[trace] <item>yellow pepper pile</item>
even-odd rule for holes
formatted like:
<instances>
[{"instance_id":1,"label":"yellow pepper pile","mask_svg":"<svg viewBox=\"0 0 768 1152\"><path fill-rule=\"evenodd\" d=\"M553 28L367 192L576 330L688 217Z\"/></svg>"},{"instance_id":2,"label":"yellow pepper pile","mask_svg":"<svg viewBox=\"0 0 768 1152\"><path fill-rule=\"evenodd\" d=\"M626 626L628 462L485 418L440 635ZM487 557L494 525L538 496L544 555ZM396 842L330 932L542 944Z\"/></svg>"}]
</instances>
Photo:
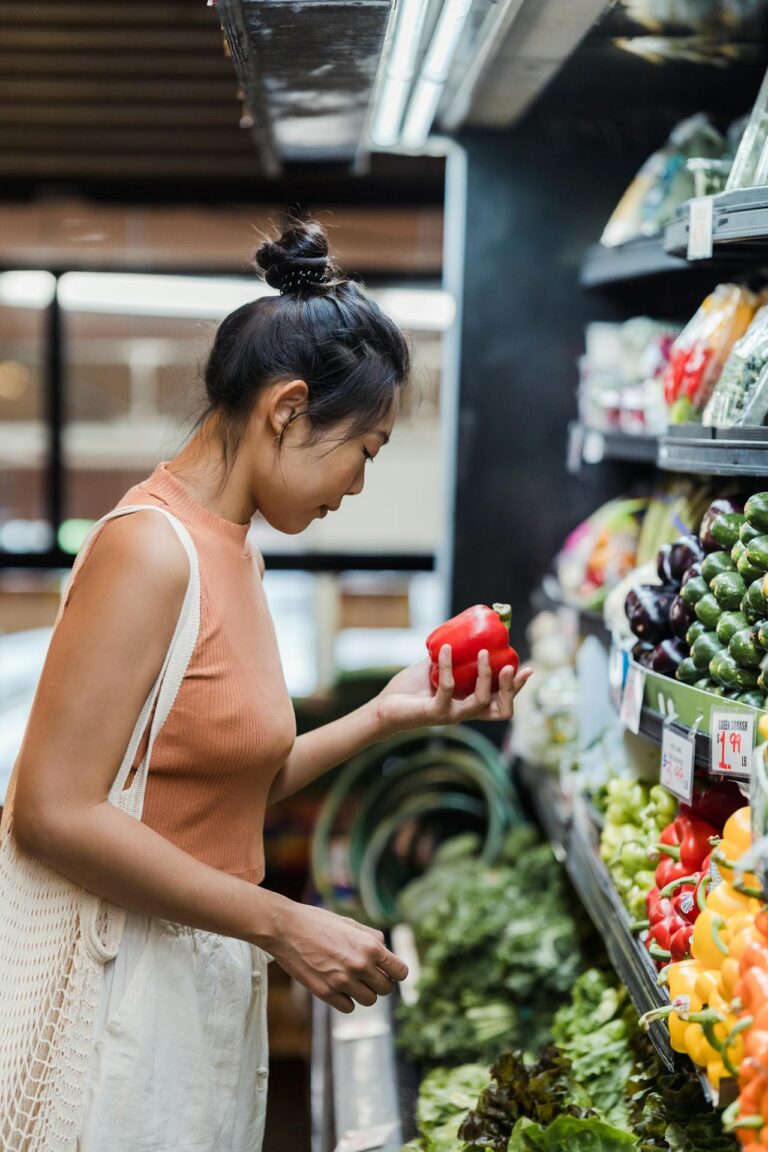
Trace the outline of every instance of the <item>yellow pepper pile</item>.
<instances>
[{"instance_id":1,"label":"yellow pepper pile","mask_svg":"<svg viewBox=\"0 0 768 1152\"><path fill-rule=\"evenodd\" d=\"M686 1054L703 1069L716 1091L725 1075L736 1075L744 1054L744 1031L747 1026L741 1018L734 1000L740 976L739 963L749 945L764 940L754 922L763 905L751 894L759 889L757 877L746 876L743 882L735 878L733 866L751 844L750 808L746 807L736 811L727 822L713 858L724 880L709 887L702 910L695 922L691 947L692 959L670 964L666 970L671 1007L646 1014L642 1021L646 1026L654 1019L667 1015L672 1048Z\"/></svg>"}]
</instances>

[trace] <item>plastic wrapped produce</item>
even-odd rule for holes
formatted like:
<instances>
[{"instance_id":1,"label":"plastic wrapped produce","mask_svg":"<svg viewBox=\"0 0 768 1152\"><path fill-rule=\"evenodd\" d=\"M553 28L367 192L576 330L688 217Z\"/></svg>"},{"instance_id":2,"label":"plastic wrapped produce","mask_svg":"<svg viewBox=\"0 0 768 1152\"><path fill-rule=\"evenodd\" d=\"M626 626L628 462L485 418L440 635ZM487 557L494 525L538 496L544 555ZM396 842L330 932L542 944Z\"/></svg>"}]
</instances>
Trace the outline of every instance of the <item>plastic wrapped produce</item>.
<instances>
[{"instance_id":1,"label":"plastic wrapped produce","mask_svg":"<svg viewBox=\"0 0 768 1152\"><path fill-rule=\"evenodd\" d=\"M757 185L768 177L768 158L765 154L765 146L768 139L768 71L763 81L736 154L726 187L728 192Z\"/></svg>"},{"instance_id":2,"label":"plastic wrapped produce","mask_svg":"<svg viewBox=\"0 0 768 1152\"><path fill-rule=\"evenodd\" d=\"M673 130L664 146L648 158L622 197L607 224L601 239L602 244L609 247L620 245L640 236L653 236L659 233L681 205L695 194L694 174L686 168L687 160L693 157L720 158L727 155L728 147L725 140L701 112L680 122Z\"/></svg>"},{"instance_id":3,"label":"plastic wrapped produce","mask_svg":"<svg viewBox=\"0 0 768 1152\"><path fill-rule=\"evenodd\" d=\"M733 347L709 402L705 408L703 420L705 425L720 427L763 424L768 413L768 305L759 309L745 335Z\"/></svg>"},{"instance_id":4,"label":"plastic wrapped produce","mask_svg":"<svg viewBox=\"0 0 768 1152\"><path fill-rule=\"evenodd\" d=\"M673 344L668 365L664 375L664 391L672 423L681 423L700 419L733 346L745 333L754 316L759 300L745 287L734 284L720 284L705 300Z\"/></svg>"}]
</instances>

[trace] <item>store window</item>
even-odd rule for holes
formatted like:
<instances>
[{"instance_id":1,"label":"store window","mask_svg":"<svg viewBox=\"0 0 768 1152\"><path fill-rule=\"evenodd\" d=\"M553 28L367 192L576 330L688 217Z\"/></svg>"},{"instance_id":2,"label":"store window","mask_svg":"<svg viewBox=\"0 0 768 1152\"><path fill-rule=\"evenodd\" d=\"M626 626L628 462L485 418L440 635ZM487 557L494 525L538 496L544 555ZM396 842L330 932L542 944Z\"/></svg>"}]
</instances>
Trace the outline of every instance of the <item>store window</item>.
<instances>
[{"instance_id":1,"label":"store window","mask_svg":"<svg viewBox=\"0 0 768 1152\"><path fill-rule=\"evenodd\" d=\"M55 287L55 278L47 272L10 271L0 274L0 553L35 553L47 551L51 547L52 531L47 505L46 474L49 457L49 441L46 410L45 378L47 351L47 318Z\"/></svg>"}]
</instances>

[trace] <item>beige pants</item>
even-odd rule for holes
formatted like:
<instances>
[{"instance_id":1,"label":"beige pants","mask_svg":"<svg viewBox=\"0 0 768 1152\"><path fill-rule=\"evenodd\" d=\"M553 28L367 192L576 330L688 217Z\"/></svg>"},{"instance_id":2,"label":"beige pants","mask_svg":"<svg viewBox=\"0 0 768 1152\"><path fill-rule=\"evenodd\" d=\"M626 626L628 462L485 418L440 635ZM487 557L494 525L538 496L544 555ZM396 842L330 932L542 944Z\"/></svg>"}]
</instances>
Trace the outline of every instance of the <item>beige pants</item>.
<instances>
[{"instance_id":1,"label":"beige pants","mask_svg":"<svg viewBox=\"0 0 768 1152\"><path fill-rule=\"evenodd\" d=\"M79 1152L260 1152L266 1115L268 1052L266 1017L268 956L247 943L129 912L118 956L105 965L102 998L80 1132Z\"/></svg>"}]
</instances>

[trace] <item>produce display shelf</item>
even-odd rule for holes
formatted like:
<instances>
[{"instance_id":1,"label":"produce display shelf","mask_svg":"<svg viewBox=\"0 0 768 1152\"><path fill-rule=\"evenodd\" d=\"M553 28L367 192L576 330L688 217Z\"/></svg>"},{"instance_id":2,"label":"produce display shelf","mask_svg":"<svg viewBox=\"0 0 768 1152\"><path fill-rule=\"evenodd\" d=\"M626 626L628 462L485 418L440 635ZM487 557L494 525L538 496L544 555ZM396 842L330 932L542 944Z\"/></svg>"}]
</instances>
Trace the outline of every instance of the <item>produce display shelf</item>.
<instances>
[{"instance_id":1,"label":"produce display shelf","mask_svg":"<svg viewBox=\"0 0 768 1152\"><path fill-rule=\"evenodd\" d=\"M725 476L743 476L768 477L768 429L761 427L749 427L724 429L708 428L701 425L681 425L658 439L658 468L666 471Z\"/></svg>"},{"instance_id":2,"label":"produce display shelf","mask_svg":"<svg viewBox=\"0 0 768 1152\"><path fill-rule=\"evenodd\" d=\"M712 710L722 708L755 716L755 731L758 721L764 712L737 701L722 698L641 667L630 660L629 663L644 676L643 705L640 717L640 734L661 744L664 722L670 719L677 727L695 732L695 765L708 769L710 762L710 729Z\"/></svg>"},{"instance_id":3,"label":"produce display shelf","mask_svg":"<svg viewBox=\"0 0 768 1152\"><path fill-rule=\"evenodd\" d=\"M567 455L568 469L573 474L578 473L583 465L600 464L603 460L624 461L639 464L657 465L657 437L639 435L634 436L615 431L604 431L588 427L579 422L573 422L569 425Z\"/></svg>"},{"instance_id":4,"label":"produce display shelf","mask_svg":"<svg viewBox=\"0 0 768 1152\"><path fill-rule=\"evenodd\" d=\"M768 190L764 187L754 187L713 196L713 221L712 230L713 252L718 258L724 256L753 261L759 265L768 265ZM667 254L674 257L687 256L689 232L690 206L687 202L665 230L663 248Z\"/></svg>"},{"instance_id":5,"label":"produce display shelf","mask_svg":"<svg viewBox=\"0 0 768 1152\"><path fill-rule=\"evenodd\" d=\"M515 761L515 775L527 795L545 833L564 866L574 888L605 945L611 964L628 991L636 1010L641 1013L669 1004L667 991L657 983L657 971L646 950L630 931L630 920L599 854L599 834L590 804L578 793L568 802L552 773L520 761ZM694 1071L689 1061L672 1050L665 1022L660 1021L650 1024L649 1037L662 1062L669 1069ZM728 1079L721 1082L720 1091L716 1093L704 1073L694 1069L708 1103L723 1108L735 1097L736 1083Z\"/></svg>"},{"instance_id":6,"label":"produce display shelf","mask_svg":"<svg viewBox=\"0 0 768 1152\"><path fill-rule=\"evenodd\" d=\"M396 1071L390 998L381 998L371 1007L356 1006L355 1012L349 1015L341 1013L318 1001L313 1003L313 1044L311 1078L312 1108L312 1152L355 1152L362 1149L380 1152L400 1152L403 1143L400 1104L400 1088Z\"/></svg>"},{"instance_id":7,"label":"produce display shelf","mask_svg":"<svg viewBox=\"0 0 768 1152\"><path fill-rule=\"evenodd\" d=\"M618 247L609 248L599 244L592 245L588 250L580 271L580 285L586 288L596 288L626 281L684 270L690 267L688 261L666 251L662 236L639 238Z\"/></svg>"},{"instance_id":8,"label":"produce display shelf","mask_svg":"<svg viewBox=\"0 0 768 1152\"><path fill-rule=\"evenodd\" d=\"M564 598L557 578L550 574L543 578L541 585L534 591L531 600L533 609L537 612L544 610L554 611L565 616L572 615L577 632L583 636L594 636L608 647L611 642L610 634L607 629L601 612L590 610L572 603Z\"/></svg>"}]
</instances>

